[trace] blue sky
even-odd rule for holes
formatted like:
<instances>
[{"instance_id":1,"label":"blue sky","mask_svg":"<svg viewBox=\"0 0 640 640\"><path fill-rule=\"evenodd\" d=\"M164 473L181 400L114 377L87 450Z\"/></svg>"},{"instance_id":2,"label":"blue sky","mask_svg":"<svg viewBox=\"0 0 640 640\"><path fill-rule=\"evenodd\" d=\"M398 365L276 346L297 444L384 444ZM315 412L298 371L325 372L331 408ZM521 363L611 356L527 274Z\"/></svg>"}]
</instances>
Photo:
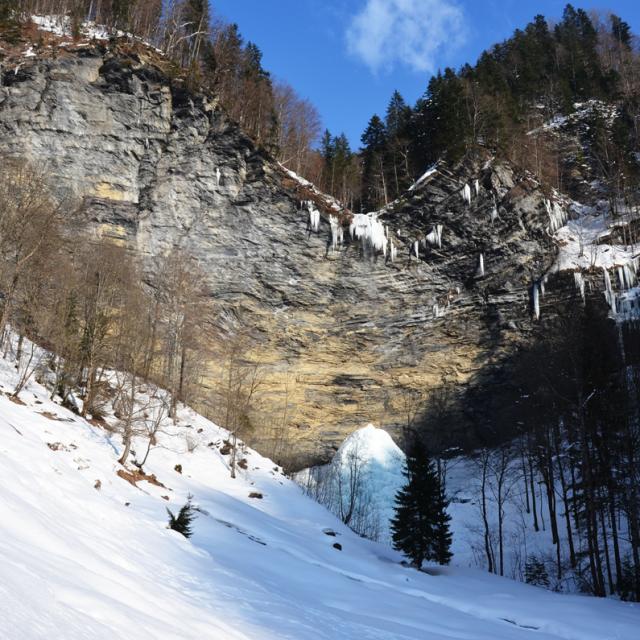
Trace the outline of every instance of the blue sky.
<instances>
[{"instance_id":1,"label":"blue sky","mask_svg":"<svg viewBox=\"0 0 640 640\"><path fill-rule=\"evenodd\" d=\"M413 103L425 90L429 77L440 68L474 62L483 50L509 36L515 28L522 27L539 12L551 19L560 17L567 1L545 0L327 0L212 0L213 14L238 24L245 39L255 42L263 52L264 65L275 77L285 80L317 107L324 125L334 134L345 131L355 149L359 144L361 134L373 112L383 115L392 92L397 88L409 103ZM572 4L585 9L609 9L628 21L635 33L640 33L640 0L582 0Z\"/></svg>"}]
</instances>

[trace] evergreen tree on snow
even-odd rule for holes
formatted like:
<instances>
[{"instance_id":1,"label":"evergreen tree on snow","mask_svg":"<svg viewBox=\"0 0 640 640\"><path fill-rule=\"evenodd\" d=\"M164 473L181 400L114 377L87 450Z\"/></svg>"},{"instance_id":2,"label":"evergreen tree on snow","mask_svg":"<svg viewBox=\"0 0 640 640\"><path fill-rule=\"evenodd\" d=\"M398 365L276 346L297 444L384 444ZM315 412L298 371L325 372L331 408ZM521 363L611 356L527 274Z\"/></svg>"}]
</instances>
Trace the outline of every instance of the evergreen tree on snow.
<instances>
[{"instance_id":1,"label":"evergreen tree on snow","mask_svg":"<svg viewBox=\"0 0 640 640\"><path fill-rule=\"evenodd\" d=\"M435 503L435 536L433 548L433 557L431 559L443 565L449 564L452 554L450 549L452 541L452 534L449 527L451 517L447 511L449 502L446 497L445 490L436 472L436 479L438 483L438 494Z\"/></svg>"},{"instance_id":2,"label":"evergreen tree on snow","mask_svg":"<svg viewBox=\"0 0 640 640\"><path fill-rule=\"evenodd\" d=\"M391 526L394 548L406 554L416 566L420 567L424 559L446 564L450 561L451 534L449 528L450 517L446 511L447 503L436 468L421 441L416 438L407 456L405 474L408 481L396 496L395 516L391 522Z\"/></svg>"},{"instance_id":3,"label":"evergreen tree on snow","mask_svg":"<svg viewBox=\"0 0 640 640\"><path fill-rule=\"evenodd\" d=\"M192 496L189 494L187 501L180 510L176 517L167 507L167 511L169 516L169 528L179 532L187 538L191 537L192 533L192 523L196 516L195 509L192 504Z\"/></svg>"}]
</instances>

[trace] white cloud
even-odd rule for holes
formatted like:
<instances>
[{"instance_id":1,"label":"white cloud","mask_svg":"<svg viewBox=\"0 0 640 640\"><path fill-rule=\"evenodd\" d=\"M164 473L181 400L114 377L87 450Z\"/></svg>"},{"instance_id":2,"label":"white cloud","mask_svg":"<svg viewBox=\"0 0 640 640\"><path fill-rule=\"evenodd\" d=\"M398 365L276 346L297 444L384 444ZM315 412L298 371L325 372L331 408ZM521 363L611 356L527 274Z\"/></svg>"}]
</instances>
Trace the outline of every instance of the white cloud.
<instances>
[{"instance_id":1,"label":"white cloud","mask_svg":"<svg viewBox=\"0 0 640 640\"><path fill-rule=\"evenodd\" d=\"M434 72L437 66L435 59L437 54L450 51L463 43L466 37L466 26L464 14L460 7L452 0L367 0L363 10L353 17L346 33L349 52L362 60L373 72L388 71L400 64L419 72Z\"/></svg>"}]
</instances>

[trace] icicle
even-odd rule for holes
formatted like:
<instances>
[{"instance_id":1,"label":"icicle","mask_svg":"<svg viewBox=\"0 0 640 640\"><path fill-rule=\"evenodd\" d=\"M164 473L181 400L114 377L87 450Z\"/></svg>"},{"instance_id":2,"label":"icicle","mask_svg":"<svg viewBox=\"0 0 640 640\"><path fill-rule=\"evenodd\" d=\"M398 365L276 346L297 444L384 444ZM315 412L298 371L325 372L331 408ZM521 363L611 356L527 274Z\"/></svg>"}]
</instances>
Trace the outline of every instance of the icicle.
<instances>
[{"instance_id":1,"label":"icicle","mask_svg":"<svg viewBox=\"0 0 640 640\"><path fill-rule=\"evenodd\" d=\"M616 316L616 322L635 321L640 320L640 288L635 287L622 293L617 299L618 305L618 312Z\"/></svg>"},{"instance_id":2,"label":"icicle","mask_svg":"<svg viewBox=\"0 0 640 640\"><path fill-rule=\"evenodd\" d=\"M353 239L360 239L364 245L368 246L376 252L381 252L386 256L387 244L387 232L384 225L377 219L377 213L374 212L366 214L354 214L350 226L350 234Z\"/></svg>"},{"instance_id":3,"label":"icicle","mask_svg":"<svg viewBox=\"0 0 640 640\"><path fill-rule=\"evenodd\" d=\"M625 290L627 287L624 285L626 284L625 279L625 275L624 270L622 266L618 266L617 269L617 273L621 290Z\"/></svg>"},{"instance_id":4,"label":"icicle","mask_svg":"<svg viewBox=\"0 0 640 640\"><path fill-rule=\"evenodd\" d=\"M311 230L316 232L319 230L320 220L320 214L319 210L315 207L311 201L307 201L307 206L309 213L309 226Z\"/></svg>"},{"instance_id":5,"label":"icicle","mask_svg":"<svg viewBox=\"0 0 640 640\"><path fill-rule=\"evenodd\" d=\"M462 191L462 196L464 201L469 205L470 205L471 201L471 190L468 184L465 184Z\"/></svg>"},{"instance_id":6,"label":"icicle","mask_svg":"<svg viewBox=\"0 0 640 640\"><path fill-rule=\"evenodd\" d=\"M391 239L392 238L388 238L389 252L390 259L392 263L396 261L395 260L397 255L397 249Z\"/></svg>"},{"instance_id":7,"label":"icicle","mask_svg":"<svg viewBox=\"0 0 640 640\"><path fill-rule=\"evenodd\" d=\"M478 179L476 179L474 185L475 189L475 193L476 197L478 197L480 193L480 184Z\"/></svg>"},{"instance_id":8,"label":"icicle","mask_svg":"<svg viewBox=\"0 0 640 640\"><path fill-rule=\"evenodd\" d=\"M494 204L490 214L490 219L491 223L494 223L499 217L497 206Z\"/></svg>"},{"instance_id":9,"label":"icicle","mask_svg":"<svg viewBox=\"0 0 640 640\"><path fill-rule=\"evenodd\" d=\"M549 218L549 232L554 233L560 229L567 222L567 212L556 202L551 203L549 200L545 200L545 205Z\"/></svg>"},{"instance_id":10,"label":"icicle","mask_svg":"<svg viewBox=\"0 0 640 640\"><path fill-rule=\"evenodd\" d=\"M484 277L485 273L484 261L484 257L482 253L480 253L479 258L479 262L477 272L477 276L480 277Z\"/></svg>"},{"instance_id":11,"label":"icicle","mask_svg":"<svg viewBox=\"0 0 640 640\"><path fill-rule=\"evenodd\" d=\"M534 283L532 287L532 298L533 310L536 320L540 320L540 312L539 287L537 283Z\"/></svg>"},{"instance_id":12,"label":"icicle","mask_svg":"<svg viewBox=\"0 0 640 640\"><path fill-rule=\"evenodd\" d=\"M628 263L617 267L617 271L620 287L624 291L630 289L635 286L637 279L635 262L633 260Z\"/></svg>"},{"instance_id":13,"label":"icicle","mask_svg":"<svg viewBox=\"0 0 640 640\"><path fill-rule=\"evenodd\" d=\"M583 302L585 301L585 283L584 278L581 272L577 271L574 274L574 281L576 289L580 292Z\"/></svg>"},{"instance_id":14,"label":"icicle","mask_svg":"<svg viewBox=\"0 0 640 640\"><path fill-rule=\"evenodd\" d=\"M610 277L607 269L603 266L603 271L605 287L605 297L614 316L616 315L616 300L615 295L613 292Z\"/></svg>"},{"instance_id":15,"label":"icicle","mask_svg":"<svg viewBox=\"0 0 640 640\"><path fill-rule=\"evenodd\" d=\"M426 236L426 241L433 246L437 246L438 248L442 248L442 235L443 225L438 224L433 227L431 232Z\"/></svg>"},{"instance_id":16,"label":"icicle","mask_svg":"<svg viewBox=\"0 0 640 640\"><path fill-rule=\"evenodd\" d=\"M633 287L636 283L636 274L634 268L635 266L633 262L631 262L623 267L624 272L626 281L626 288L629 289Z\"/></svg>"},{"instance_id":17,"label":"icicle","mask_svg":"<svg viewBox=\"0 0 640 640\"><path fill-rule=\"evenodd\" d=\"M421 257L419 255L419 240L415 240L413 244L413 249L415 257L417 258Z\"/></svg>"},{"instance_id":18,"label":"icicle","mask_svg":"<svg viewBox=\"0 0 640 640\"><path fill-rule=\"evenodd\" d=\"M343 241L343 229L339 222L338 218L336 216L330 215L329 218L331 233L332 250L336 251Z\"/></svg>"},{"instance_id":19,"label":"icicle","mask_svg":"<svg viewBox=\"0 0 640 640\"><path fill-rule=\"evenodd\" d=\"M220 186L221 176L221 172L219 167L216 167L215 176L216 174L216 186L218 187Z\"/></svg>"}]
</instances>

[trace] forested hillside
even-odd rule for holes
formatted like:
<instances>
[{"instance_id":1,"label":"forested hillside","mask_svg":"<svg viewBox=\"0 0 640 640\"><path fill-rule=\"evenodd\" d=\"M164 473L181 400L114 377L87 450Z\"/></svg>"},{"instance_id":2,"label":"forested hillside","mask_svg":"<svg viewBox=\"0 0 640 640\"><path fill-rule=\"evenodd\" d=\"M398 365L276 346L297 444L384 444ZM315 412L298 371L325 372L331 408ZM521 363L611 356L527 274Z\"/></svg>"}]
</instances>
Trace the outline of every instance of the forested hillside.
<instances>
[{"instance_id":1,"label":"forested hillside","mask_svg":"<svg viewBox=\"0 0 640 640\"><path fill-rule=\"evenodd\" d=\"M174 63L188 85L212 90L227 112L257 143L276 155L282 163L340 200L353 211L378 209L399 197L429 166L441 159L454 164L467 153L485 148L537 174L551 187L562 190L567 186L566 148L530 132L560 114L570 115L578 103L597 98L618 107L612 124L596 119L591 123L599 175L624 198L638 174L638 163L632 152L638 141L638 118L640 62L630 27L622 18L609 12L591 13L568 4L555 24L540 14L510 38L484 52L475 64L467 64L458 70L446 68L428 80L424 95L413 105L407 104L399 92L394 92L383 115L373 115L362 134L360 149L352 149L344 133L321 132L321 118L313 105L263 67L259 45L244 41L238 25L223 23L205 0L173 0L164 7L160 0L147 2L109 2L101 0L6 0L0 17L5 33L14 39L21 37L19 25L31 15L68 15L76 32L87 18L112 30L135 35L161 48Z\"/></svg>"}]
</instances>

